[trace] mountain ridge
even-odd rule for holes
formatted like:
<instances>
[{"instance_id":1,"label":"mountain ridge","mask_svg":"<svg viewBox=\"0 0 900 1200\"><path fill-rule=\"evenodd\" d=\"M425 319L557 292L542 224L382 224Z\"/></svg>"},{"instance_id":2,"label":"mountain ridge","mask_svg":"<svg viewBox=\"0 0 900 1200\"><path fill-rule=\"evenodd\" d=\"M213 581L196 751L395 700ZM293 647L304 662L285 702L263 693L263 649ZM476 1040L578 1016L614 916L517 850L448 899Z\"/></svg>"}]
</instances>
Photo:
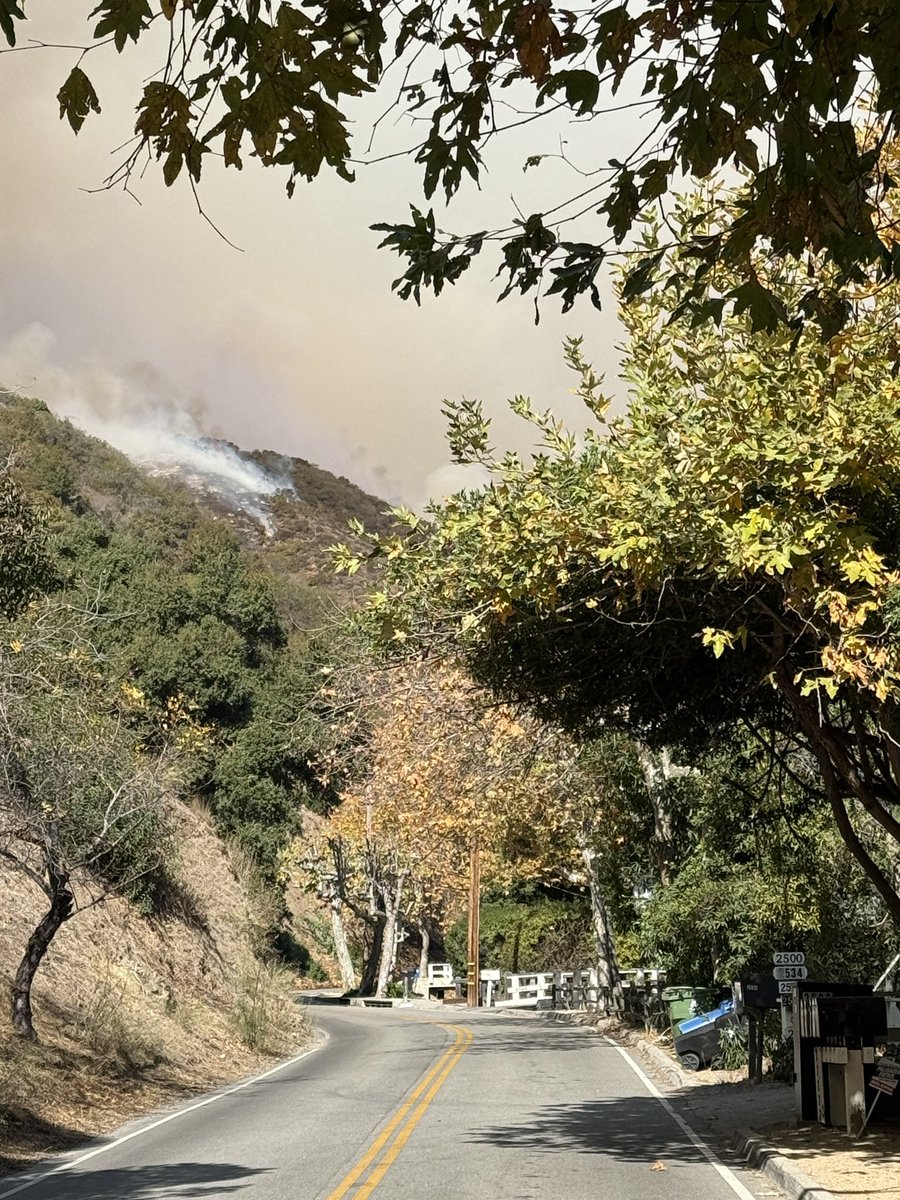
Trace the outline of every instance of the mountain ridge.
<instances>
[{"instance_id":1,"label":"mountain ridge","mask_svg":"<svg viewBox=\"0 0 900 1200\"><path fill-rule=\"evenodd\" d=\"M43 401L0 389L0 460L10 460L25 489L74 509L85 506L114 519L126 512L131 502L146 503L146 491L155 484L191 498L213 518L231 525L242 543L275 572L314 586L327 585L344 593L350 584L334 575L327 549L336 542L358 542L348 524L358 519L366 528L383 533L394 526L388 504L343 476L338 476L304 458L269 449L246 450L223 438L178 436L168 444L181 444L181 459L170 449L164 460L154 461L151 451L142 462L52 412Z\"/></svg>"}]
</instances>

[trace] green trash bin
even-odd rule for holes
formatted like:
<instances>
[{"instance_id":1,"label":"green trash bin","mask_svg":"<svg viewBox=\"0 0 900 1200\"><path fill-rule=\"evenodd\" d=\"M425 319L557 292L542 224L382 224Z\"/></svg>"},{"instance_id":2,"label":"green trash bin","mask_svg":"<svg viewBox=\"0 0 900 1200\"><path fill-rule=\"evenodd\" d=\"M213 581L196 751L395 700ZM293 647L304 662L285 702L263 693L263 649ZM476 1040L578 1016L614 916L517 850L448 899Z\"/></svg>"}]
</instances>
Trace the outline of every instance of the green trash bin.
<instances>
[{"instance_id":1,"label":"green trash bin","mask_svg":"<svg viewBox=\"0 0 900 1200\"><path fill-rule=\"evenodd\" d=\"M664 989L661 994L661 999L668 1004L671 1025L675 1031L680 1023L715 1007L717 994L711 989L686 986L672 986Z\"/></svg>"}]
</instances>

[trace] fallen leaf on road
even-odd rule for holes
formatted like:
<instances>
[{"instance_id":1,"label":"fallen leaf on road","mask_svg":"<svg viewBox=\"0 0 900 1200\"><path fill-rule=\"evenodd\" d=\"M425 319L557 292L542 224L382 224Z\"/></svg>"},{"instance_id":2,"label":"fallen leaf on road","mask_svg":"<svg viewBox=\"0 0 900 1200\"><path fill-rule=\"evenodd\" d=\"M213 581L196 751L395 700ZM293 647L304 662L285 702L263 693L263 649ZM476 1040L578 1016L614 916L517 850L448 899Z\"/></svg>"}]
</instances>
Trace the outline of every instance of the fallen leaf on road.
<instances>
[{"instance_id":1,"label":"fallen leaf on road","mask_svg":"<svg viewBox=\"0 0 900 1200\"><path fill-rule=\"evenodd\" d=\"M656 1161L650 1168L650 1170L655 1171L664 1171L667 1169L665 1164L661 1161Z\"/></svg>"}]
</instances>

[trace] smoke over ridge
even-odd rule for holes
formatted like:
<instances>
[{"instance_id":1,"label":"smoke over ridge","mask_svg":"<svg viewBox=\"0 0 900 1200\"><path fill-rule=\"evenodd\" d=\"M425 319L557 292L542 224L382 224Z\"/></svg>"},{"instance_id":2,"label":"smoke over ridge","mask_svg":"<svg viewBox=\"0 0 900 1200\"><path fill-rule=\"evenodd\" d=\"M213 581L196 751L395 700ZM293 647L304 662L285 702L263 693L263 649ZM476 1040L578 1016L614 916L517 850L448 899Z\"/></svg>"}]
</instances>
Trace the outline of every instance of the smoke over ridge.
<instances>
[{"instance_id":1,"label":"smoke over ridge","mask_svg":"<svg viewBox=\"0 0 900 1200\"><path fill-rule=\"evenodd\" d=\"M270 536L273 529L267 509L259 499L294 487L288 478L274 476L256 464L241 457L231 446L211 439L202 427L203 402L183 396L158 372L147 364L134 364L117 373L96 361L84 360L72 368L62 367L51 360L55 337L47 327L33 322L0 345L0 386L37 397L55 413L92 435L100 438L154 474L178 475L194 486L213 493L259 522Z\"/></svg>"}]
</instances>

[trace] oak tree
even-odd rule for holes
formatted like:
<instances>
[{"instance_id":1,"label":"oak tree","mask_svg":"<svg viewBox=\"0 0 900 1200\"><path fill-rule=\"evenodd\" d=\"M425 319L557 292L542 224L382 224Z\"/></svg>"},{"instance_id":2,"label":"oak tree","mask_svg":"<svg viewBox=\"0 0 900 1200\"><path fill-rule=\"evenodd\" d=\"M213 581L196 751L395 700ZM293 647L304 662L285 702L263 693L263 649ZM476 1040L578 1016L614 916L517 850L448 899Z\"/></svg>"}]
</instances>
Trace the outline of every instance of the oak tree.
<instances>
[{"instance_id":1,"label":"oak tree","mask_svg":"<svg viewBox=\"0 0 900 1200\"><path fill-rule=\"evenodd\" d=\"M34 1041L31 984L57 933L65 922L112 891L124 894L146 912L153 911L169 878L171 853L166 816L166 798L171 785L165 753L147 751L129 715L141 698L136 688L107 679L91 639L91 616L60 604L41 601L19 623L0 625L0 860L33 884L49 904L28 938L11 985L11 1019L14 1032Z\"/></svg>"}]
</instances>

